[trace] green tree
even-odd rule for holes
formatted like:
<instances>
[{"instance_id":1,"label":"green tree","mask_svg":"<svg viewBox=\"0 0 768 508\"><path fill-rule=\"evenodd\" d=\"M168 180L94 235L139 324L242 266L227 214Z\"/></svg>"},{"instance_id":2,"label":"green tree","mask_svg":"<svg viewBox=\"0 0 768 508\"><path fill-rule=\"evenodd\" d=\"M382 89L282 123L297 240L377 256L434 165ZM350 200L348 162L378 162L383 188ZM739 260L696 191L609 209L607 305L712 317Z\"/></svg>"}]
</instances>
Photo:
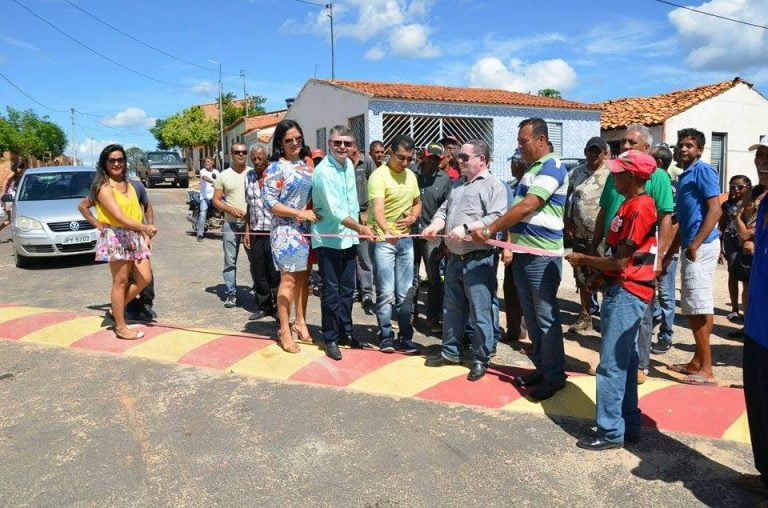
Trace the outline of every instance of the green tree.
<instances>
[{"instance_id":1,"label":"green tree","mask_svg":"<svg viewBox=\"0 0 768 508\"><path fill-rule=\"evenodd\" d=\"M233 103L238 99L235 93L229 92L222 96L223 123L225 127L233 123L243 116L244 109L241 103ZM248 98L248 116L263 114L265 111L263 106L266 101L265 97L249 95ZM218 97L216 97L215 102L218 103Z\"/></svg>"},{"instance_id":2,"label":"green tree","mask_svg":"<svg viewBox=\"0 0 768 508\"><path fill-rule=\"evenodd\" d=\"M540 89L538 92L538 96L542 97L557 98L562 98L561 93L561 92L555 89L547 88L545 89Z\"/></svg>"},{"instance_id":3,"label":"green tree","mask_svg":"<svg viewBox=\"0 0 768 508\"><path fill-rule=\"evenodd\" d=\"M206 118L201 108L191 107L169 117L163 120L160 135L162 141L166 147L190 147L204 145L214 144L218 136L218 130L216 122Z\"/></svg>"},{"instance_id":4,"label":"green tree","mask_svg":"<svg viewBox=\"0 0 768 508\"><path fill-rule=\"evenodd\" d=\"M31 110L21 111L7 106L7 118L0 116L0 145L23 157L34 157L42 160L48 153L52 157L56 157L62 154L67 143L66 135L60 127L48 120L47 116L40 117Z\"/></svg>"},{"instance_id":5,"label":"green tree","mask_svg":"<svg viewBox=\"0 0 768 508\"><path fill-rule=\"evenodd\" d=\"M126 150L127 162L129 171L133 174L137 174L138 168L138 164L144 156L145 152L141 148L135 147L131 147Z\"/></svg>"},{"instance_id":6,"label":"green tree","mask_svg":"<svg viewBox=\"0 0 768 508\"><path fill-rule=\"evenodd\" d=\"M157 141L157 148L161 150L166 150L170 148L164 144L162 136L163 128L167 119L163 119L157 118L155 124L155 126L149 129L150 133L154 136Z\"/></svg>"}]
</instances>

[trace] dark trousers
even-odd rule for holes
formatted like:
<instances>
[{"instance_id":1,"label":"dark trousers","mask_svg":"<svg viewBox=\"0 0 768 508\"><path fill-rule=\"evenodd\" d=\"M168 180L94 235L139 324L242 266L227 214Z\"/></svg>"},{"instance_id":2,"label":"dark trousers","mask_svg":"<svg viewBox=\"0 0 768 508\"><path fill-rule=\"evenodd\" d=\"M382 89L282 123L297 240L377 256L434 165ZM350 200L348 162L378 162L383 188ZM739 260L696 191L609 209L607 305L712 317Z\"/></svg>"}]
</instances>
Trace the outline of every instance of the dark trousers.
<instances>
[{"instance_id":1,"label":"dark trousers","mask_svg":"<svg viewBox=\"0 0 768 508\"><path fill-rule=\"evenodd\" d=\"M275 267L271 252L270 235L258 235L250 234L250 249L246 250L249 259L250 271L253 282L253 286L255 302L257 309L269 313L275 312L276 295L280 279L279 274Z\"/></svg>"},{"instance_id":2,"label":"dark trousers","mask_svg":"<svg viewBox=\"0 0 768 508\"><path fill-rule=\"evenodd\" d=\"M155 291L154 287L155 281L154 274L152 271L152 278L149 284L140 292L138 296L129 302L126 302L125 309L125 313L138 315L148 307L152 307L155 296ZM132 280L129 276L129 281Z\"/></svg>"},{"instance_id":3,"label":"dark trousers","mask_svg":"<svg viewBox=\"0 0 768 508\"><path fill-rule=\"evenodd\" d=\"M764 484L768 488L768 349L747 336L744 343L743 376L744 392L755 466L761 475Z\"/></svg>"},{"instance_id":4,"label":"dark trousers","mask_svg":"<svg viewBox=\"0 0 768 508\"><path fill-rule=\"evenodd\" d=\"M317 248L319 273L323 282L321 294L321 308L322 336L325 343L338 343L341 338L353 339L352 314L353 295L355 282L357 245L345 249L336 249L325 247Z\"/></svg>"},{"instance_id":5,"label":"dark trousers","mask_svg":"<svg viewBox=\"0 0 768 508\"><path fill-rule=\"evenodd\" d=\"M514 279L512 267L512 263L505 265L503 287L503 293L505 308L507 326L506 337L507 341L516 341L527 337L527 332L523 325L523 318L519 295Z\"/></svg>"},{"instance_id":6,"label":"dark trousers","mask_svg":"<svg viewBox=\"0 0 768 508\"><path fill-rule=\"evenodd\" d=\"M427 273L428 281L427 304L426 315L427 319L441 319L444 296L444 285L440 275L440 247L442 242L440 240L430 241L418 238L414 238L414 279L415 295L418 295L419 279L419 269L421 262L423 262ZM417 298L414 296L413 306L414 316L418 316L417 303Z\"/></svg>"}]
</instances>

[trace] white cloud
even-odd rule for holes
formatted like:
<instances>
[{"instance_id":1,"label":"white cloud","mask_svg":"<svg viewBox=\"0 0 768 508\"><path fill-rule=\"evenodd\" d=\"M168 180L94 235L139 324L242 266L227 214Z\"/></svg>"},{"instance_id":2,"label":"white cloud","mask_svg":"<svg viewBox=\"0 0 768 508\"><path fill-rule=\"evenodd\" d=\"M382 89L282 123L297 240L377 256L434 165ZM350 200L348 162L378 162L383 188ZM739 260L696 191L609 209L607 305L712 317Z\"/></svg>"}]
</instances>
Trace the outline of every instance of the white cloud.
<instances>
[{"instance_id":1,"label":"white cloud","mask_svg":"<svg viewBox=\"0 0 768 508\"><path fill-rule=\"evenodd\" d=\"M216 89L216 84L208 80L203 80L198 83L192 86L192 90L196 93L206 95L213 93Z\"/></svg>"},{"instance_id":2,"label":"white cloud","mask_svg":"<svg viewBox=\"0 0 768 508\"><path fill-rule=\"evenodd\" d=\"M98 158L103 148L110 144L119 143L118 141L109 139L107 140L98 140L91 137L87 137L82 141L77 144L77 151L78 163L83 166L90 167L95 167L98 161ZM73 155L73 148L70 142L66 149L65 153L71 156Z\"/></svg>"},{"instance_id":3,"label":"white cloud","mask_svg":"<svg viewBox=\"0 0 768 508\"><path fill-rule=\"evenodd\" d=\"M469 72L470 86L475 87L496 88L525 93L535 93L540 89L551 88L561 91L567 90L575 86L577 79L576 71L566 62L561 59L544 60L526 64L518 59L511 59L507 66L499 59L495 57L486 57L480 59L474 64Z\"/></svg>"},{"instance_id":4,"label":"white cloud","mask_svg":"<svg viewBox=\"0 0 768 508\"><path fill-rule=\"evenodd\" d=\"M372 60L379 60L387 56L415 58L433 58L440 55L441 51L429 38L432 29L423 21L428 19L435 0L340 0L334 3L334 35L336 40L347 38L362 42L376 40L377 44L365 52L365 58ZM303 34L308 32L327 38L330 26L326 9L321 8L307 14L303 20L290 19L283 23L281 30L288 33Z\"/></svg>"},{"instance_id":5,"label":"white cloud","mask_svg":"<svg viewBox=\"0 0 768 508\"><path fill-rule=\"evenodd\" d=\"M4 64L8 62L9 61L7 57L5 55L1 54L0 55L0 64Z\"/></svg>"},{"instance_id":6,"label":"white cloud","mask_svg":"<svg viewBox=\"0 0 768 508\"><path fill-rule=\"evenodd\" d=\"M392 32L390 39L390 51L393 56L417 58L433 58L440 55L440 50L429 41L429 31L428 27L422 24L417 23L399 27Z\"/></svg>"},{"instance_id":7,"label":"white cloud","mask_svg":"<svg viewBox=\"0 0 768 508\"><path fill-rule=\"evenodd\" d=\"M102 119L101 123L106 126L115 127L142 128L149 128L155 125L156 118L147 116L146 112L142 109L137 107L129 107L124 110L111 117L106 117Z\"/></svg>"},{"instance_id":8,"label":"white cloud","mask_svg":"<svg viewBox=\"0 0 768 508\"><path fill-rule=\"evenodd\" d=\"M4 36L0 36L0 41L1 41L9 45L15 46L29 51L40 53L42 50L36 46L28 42L10 37Z\"/></svg>"},{"instance_id":9,"label":"white cloud","mask_svg":"<svg viewBox=\"0 0 768 508\"><path fill-rule=\"evenodd\" d=\"M683 9L675 9L668 14L669 20L676 29L681 43L687 54L686 63L689 68L700 70L723 70L742 72L747 69L768 64L768 38L764 29L720 19ZM760 25L768 25L768 0L712 0L694 7L699 10Z\"/></svg>"}]
</instances>

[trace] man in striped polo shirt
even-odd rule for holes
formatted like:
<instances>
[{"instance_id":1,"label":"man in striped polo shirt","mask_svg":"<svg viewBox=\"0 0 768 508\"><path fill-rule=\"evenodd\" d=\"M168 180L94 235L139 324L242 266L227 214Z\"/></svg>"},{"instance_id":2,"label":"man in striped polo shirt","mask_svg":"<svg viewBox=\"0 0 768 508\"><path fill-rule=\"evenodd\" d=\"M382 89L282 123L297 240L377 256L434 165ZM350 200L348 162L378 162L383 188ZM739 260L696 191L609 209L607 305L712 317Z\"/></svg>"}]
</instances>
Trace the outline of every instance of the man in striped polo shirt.
<instances>
[{"instance_id":1,"label":"man in striped polo shirt","mask_svg":"<svg viewBox=\"0 0 768 508\"><path fill-rule=\"evenodd\" d=\"M532 360L536 369L532 373L513 378L513 384L522 388L537 386L527 396L534 401L541 401L551 397L565 386L565 356L557 294L561 280L562 269L564 213L568 184L567 169L549 152L547 123L542 118L529 118L519 124L518 145L522 158L530 165L516 188L512 207L502 216L487 227L473 233L474 241L483 242L510 227L511 241L516 244L548 251L551 255L514 254L512 270L519 294L521 306L533 346Z\"/></svg>"}]
</instances>

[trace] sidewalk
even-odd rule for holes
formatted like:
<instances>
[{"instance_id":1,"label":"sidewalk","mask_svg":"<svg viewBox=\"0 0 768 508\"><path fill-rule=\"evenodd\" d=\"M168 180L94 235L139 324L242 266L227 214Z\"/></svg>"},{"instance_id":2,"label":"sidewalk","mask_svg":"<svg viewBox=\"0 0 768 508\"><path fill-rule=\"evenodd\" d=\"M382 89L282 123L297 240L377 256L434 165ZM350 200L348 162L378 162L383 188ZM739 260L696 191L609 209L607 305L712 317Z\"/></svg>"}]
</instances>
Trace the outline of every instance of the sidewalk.
<instances>
[{"instance_id":1,"label":"sidewalk","mask_svg":"<svg viewBox=\"0 0 768 508\"><path fill-rule=\"evenodd\" d=\"M300 354L285 354L270 337L211 329L189 329L168 324L138 325L146 337L136 341L117 340L102 315L33 307L0 304L0 339L137 357L276 380L329 386L377 395L403 397L504 411L533 413L588 419L594 418L595 378L582 374L571 374L566 388L551 399L539 404L530 402L524 397L526 393L509 383L510 377L525 371L519 368L493 364L484 378L474 383L466 381L467 368L459 366L424 368L424 357L345 349L342 362L331 361L315 346L303 343ZM640 405L648 428L747 443L749 439L742 389L692 386L652 378L639 387Z\"/></svg>"}]
</instances>

